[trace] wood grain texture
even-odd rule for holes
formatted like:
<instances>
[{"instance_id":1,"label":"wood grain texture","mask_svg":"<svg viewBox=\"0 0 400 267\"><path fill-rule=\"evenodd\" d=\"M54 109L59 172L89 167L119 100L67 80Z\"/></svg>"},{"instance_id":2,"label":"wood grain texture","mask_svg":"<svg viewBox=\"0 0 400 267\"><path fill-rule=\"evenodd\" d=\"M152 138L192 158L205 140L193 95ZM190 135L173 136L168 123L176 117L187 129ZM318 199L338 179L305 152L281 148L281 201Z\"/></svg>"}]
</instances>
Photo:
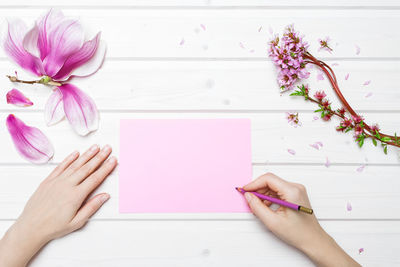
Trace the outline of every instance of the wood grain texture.
<instances>
[{"instance_id":1,"label":"wood grain texture","mask_svg":"<svg viewBox=\"0 0 400 267\"><path fill-rule=\"evenodd\" d=\"M320 55L327 58L400 58L400 50L396 47L400 40L400 36L395 33L400 22L400 10L314 10L310 9L290 10L198 10L194 9L180 10L158 9L154 10L118 9L100 10L84 9L64 10L66 15L80 18L89 37L94 36L98 31L102 31L102 38L107 41L107 56L113 58L154 58L158 60L161 56L165 60L177 58L199 58L208 60L238 58L244 60L253 59L266 60L266 51L267 43L271 36L269 28L279 33L289 24L293 22L311 44L310 51L314 51L319 47L317 38L323 38L329 33L335 53L330 55L327 51ZM0 9L0 18L15 17L20 17L31 24L41 15L45 13L48 9ZM360 55L356 55L355 44L362 49ZM201 29L200 24L205 24L206 32ZM180 45L183 38L184 44ZM379 43L379 49L375 48Z\"/></svg>"},{"instance_id":2,"label":"wood grain texture","mask_svg":"<svg viewBox=\"0 0 400 267\"><path fill-rule=\"evenodd\" d=\"M331 166L327 168L323 166L293 166L287 164L275 166L273 165L253 166L253 179L267 172L272 172L291 181L304 184L307 188L315 212L318 218L324 220L381 219L400 220L400 197L398 190L400 183L398 176L400 172L400 166L367 166L360 172L356 170L361 166L356 165L350 166ZM17 218L27 200L41 182L51 171L54 166L0 166L0 172L4 178L0 180L0 219L12 220ZM253 215L240 213L220 214L213 213L191 214L118 214L118 168L96 192L107 192L112 196L108 203L94 218L102 220L113 219L155 220L164 219L193 219L204 220L211 219L215 220L220 219L251 219ZM353 209L350 213L346 208L348 202Z\"/></svg>"},{"instance_id":3,"label":"wood grain texture","mask_svg":"<svg viewBox=\"0 0 400 267\"><path fill-rule=\"evenodd\" d=\"M62 239L54 241L46 247L30 266L34 267L41 266L89 266L103 267L110 266L175 266L258 266L267 264L273 266L313 266L308 259L294 249L286 245L276 238L255 220L245 221L190 221L99 221L91 222L83 229ZM399 222L360 221L354 222L340 221L322 222L322 226L327 230L346 251L363 265L374 266L397 266L400 262L396 251L400 248L399 242L400 234ZM4 232L11 222L0 222L0 232ZM359 248L364 248L365 252L359 256L358 252ZM390 244L390 249L385 249Z\"/></svg>"},{"instance_id":4,"label":"wood grain texture","mask_svg":"<svg viewBox=\"0 0 400 267\"><path fill-rule=\"evenodd\" d=\"M19 112L14 114L29 125L33 125L44 131L54 145L56 153L54 157L54 162L59 162L72 151L71 143L76 148L84 149L93 143L104 144L110 143L117 154L119 150L119 119L138 119L207 118L250 118L252 123L252 154L254 163L317 163L323 165L326 161L327 156L332 163L349 164L399 164L398 149L394 148L389 149L388 156L384 154L381 148L375 148L368 139L364 148L360 149L354 141L352 135L337 132L335 128L338 123L333 121L327 123L320 120L314 120L314 112L301 112L299 116L303 126L295 128L287 123L285 112L254 113L250 112L223 112L219 113L197 112L102 112L99 130L85 137L76 135L66 120L52 127L46 127L42 112ZM2 148L4 152L0 154L0 163L5 164L22 163L26 162L15 151L6 127L0 127L0 139L4 140ZM399 127L399 113L364 113L367 121L372 122L379 121L381 128L394 133ZM309 145L317 142L323 142L324 148L317 150ZM7 113L0 113L0 125L4 125ZM288 153L287 149L293 149L297 152L295 156Z\"/></svg>"},{"instance_id":5,"label":"wood grain texture","mask_svg":"<svg viewBox=\"0 0 400 267\"><path fill-rule=\"evenodd\" d=\"M276 70L271 62L245 61L225 61L207 62L195 60L191 61L118 61L107 61L99 72L86 79L76 79L72 82L93 97L99 109L108 111L115 110L133 111L144 110L217 110L221 111L242 110L260 111L281 110L312 110L317 107L313 104L306 102L301 98L289 97L288 93L281 95L276 81ZM364 111L400 111L400 87L400 66L399 62L377 61L340 61L329 61L330 64L338 63L334 67L342 92L354 109ZM5 91L14 88L18 88L34 102L34 106L24 109L24 111L43 110L48 97L51 92L50 88L43 85L33 85L13 84L6 79L0 78L0 86ZM318 70L311 70L312 76L306 81L310 86L313 92L324 89L335 107L341 106L327 80L320 81L316 79ZM0 60L0 73L13 74L15 69L10 63ZM0 110L17 111L22 109L0 101ZM35 79L23 71L18 71L20 78ZM371 81L370 85L364 86L364 81ZM347 73L349 77L345 80Z\"/></svg>"},{"instance_id":6,"label":"wood grain texture","mask_svg":"<svg viewBox=\"0 0 400 267\"><path fill-rule=\"evenodd\" d=\"M108 45L107 57L103 68L93 77L72 81L94 98L101 114L100 129L87 137L76 136L66 121L49 128L44 124L43 109L51 90L43 86L24 86L10 83L4 76L17 70L20 77L30 79L29 75L6 59L4 52L0 50L0 126L0 223L0 237L18 216L28 198L52 168L74 149L82 151L94 143L112 145L117 156L119 151L119 119L127 118L251 118L252 124L253 178L269 171L295 182L305 184L315 211L323 226L347 252L364 266L400 266L399 248L400 228L400 151L391 148L387 156L367 142L366 147L358 150L351 136L335 132L336 121L326 123L314 119L313 105L278 93L274 67L267 57L266 49L271 30L280 32L287 24L294 23L310 43L313 53L333 64L344 94L355 109L361 111L368 123L378 122L383 130L390 133L400 130L400 75L400 36L397 29L400 24L400 2L393 0L316 1L228 0L104 0L34 1L0 1L0 22L9 17L20 17L30 25L51 6L62 8L67 16L80 17L89 38L99 30ZM96 192L109 192L112 198L91 220L88 226L74 234L51 243L33 262L31 266L225 266L312 266L308 259L274 237L257 222L251 214L118 214L118 168ZM4 126L6 116L12 112L27 123L43 130L55 146L56 154L50 165L33 166L24 161L17 153ZM20 89L36 104L32 107L23 109L5 104L4 95L13 87ZM326 80L317 82L315 70L308 82L313 90L326 90L335 106L337 102ZM332 38L333 54L317 51L317 39L328 34ZM294 128L286 122L285 111L300 111L301 127ZM324 142L323 148L317 151L309 145L318 141ZM352 205L352 212L346 211L347 202ZM288 148L296 150L296 155L288 154ZM357 254L360 247L366 249L362 255ZM324 166L328 158L331 163L329 168ZM362 52L356 56L356 44ZM372 80L368 86L362 86L366 80ZM343 79L349 73L349 80Z\"/></svg>"}]
</instances>

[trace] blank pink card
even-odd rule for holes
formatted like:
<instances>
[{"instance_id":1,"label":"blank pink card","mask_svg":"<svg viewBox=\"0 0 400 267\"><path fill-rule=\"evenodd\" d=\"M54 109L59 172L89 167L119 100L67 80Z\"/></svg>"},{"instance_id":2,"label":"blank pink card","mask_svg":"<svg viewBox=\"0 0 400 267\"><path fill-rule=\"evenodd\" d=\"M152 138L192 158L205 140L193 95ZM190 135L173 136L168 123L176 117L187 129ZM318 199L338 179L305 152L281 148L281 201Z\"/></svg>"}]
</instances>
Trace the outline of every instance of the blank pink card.
<instances>
[{"instance_id":1,"label":"blank pink card","mask_svg":"<svg viewBox=\"0 0 400 267\"><path fill-rule=\"evenodd\" d=\"M249 119L134 119L130 120L121 120L120 127L119 189L119 210L123 213L177 213L250 212L242 195L235 190L235 186L242 186L251 181L252 174L251 153L251 125Z\"/></svg>"}]
</instances>

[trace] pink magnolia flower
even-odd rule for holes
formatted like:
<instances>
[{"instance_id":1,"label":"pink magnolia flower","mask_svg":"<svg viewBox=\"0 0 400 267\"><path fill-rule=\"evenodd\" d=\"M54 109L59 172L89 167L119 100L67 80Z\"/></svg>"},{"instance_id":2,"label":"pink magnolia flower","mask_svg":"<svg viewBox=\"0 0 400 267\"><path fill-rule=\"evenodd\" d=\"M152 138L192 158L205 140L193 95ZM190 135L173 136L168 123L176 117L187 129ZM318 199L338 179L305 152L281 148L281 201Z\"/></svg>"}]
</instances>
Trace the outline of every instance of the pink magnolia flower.
<instances>
[{"instance_id":1,"label":"pink magnolia flower","mask_svg":"<svg viewBox=\"0 0 400 267\"><path fill-rule=\"evenodd\" d=\"M317 91L314 95L315 98L320 101L324 99L326 96L325 92L323 91Z\"/></svg>"},{"instance_id":2,"label":"pink magnolia flower","mask_svg":"<svg viewBox=\"0 0 400 267\"><path fill-rule=\"evenodd\" d=\"M53 146L45 135L38 129L34 127L27 126L24 122L19 119L12 114L7 117L6 124L9 132L16 148L22 157L31 162L39 164L48 162L53 156L54 152Z\"/></svg>"},{"instance_id":3,"label":"pink magnolia flower","mask_svg":"<svg viewBox=\"0 0 400 267\"><path fill-rule=\"evenodd\" d=\"M9 104L11 104L22 107L32 106L33 104L33 102L28 99L23 93L16 89L13 89L9 91L6 96L7 102Z\"/></svg>"},{"instance_id":4,"label":"pink magnolia flower","mask_svg":"<svg viewBox=\"0 0 400 267\"><path fill-rule=\"evenodd\" d=\"M82 28L78 21L64 17L61 11L51 9L48 13L38 20L31 29L28 29L21 20L16 20L8 24L8 32L3 44L4 49L7 55L23 68L41 78L39 83L58 86L56 90L63 91L62 86L68 87L69 94L62 94L62 101L80 101L89 97L86 95L82 95L82 91L73 86L67 86L66 82L75 77L85 77L94 74L101 66L104 59L106 48L104 43L100 41L100 32L92 40L84 41L84 33ZM81 135L85 135L92 131L97 129L98 120L98 113L93 101L86 101L85 103L79 102L70 105L64 105L64 110L75 131ZM75 112L68 109L74 106L87 106L82 110L84 119L73 119L67 114L72 114ZM73 93L76 97L72 99L67 96ZM47 113L56 111L47 109ZM51 96L50 100L55 98ZM50 106L58 106L54 104Z\"/></svg>"}]
</instances>

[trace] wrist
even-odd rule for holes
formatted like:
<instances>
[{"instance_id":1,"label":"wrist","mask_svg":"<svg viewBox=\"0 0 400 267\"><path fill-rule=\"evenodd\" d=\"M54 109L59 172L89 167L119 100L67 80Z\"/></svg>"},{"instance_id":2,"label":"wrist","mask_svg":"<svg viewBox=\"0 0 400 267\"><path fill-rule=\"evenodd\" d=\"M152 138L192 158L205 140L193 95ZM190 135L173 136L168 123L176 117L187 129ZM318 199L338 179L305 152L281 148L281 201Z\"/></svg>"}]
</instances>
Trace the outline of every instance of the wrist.
<instances>
[{"instance_id":1,"label":"wrist","mask_svg":"<svg viewBox=\"0 0 400 267\"><path fill-rule=\"evenodd\" d=\"M41 236L36 229L32 229L28 226L22 224L17 221L5 234L0 243L0 258L2 258L0 261L0 265L3 264L6 266L26 266L30 260L48 241L47 239Z\"/></svg>"}]
</instances>

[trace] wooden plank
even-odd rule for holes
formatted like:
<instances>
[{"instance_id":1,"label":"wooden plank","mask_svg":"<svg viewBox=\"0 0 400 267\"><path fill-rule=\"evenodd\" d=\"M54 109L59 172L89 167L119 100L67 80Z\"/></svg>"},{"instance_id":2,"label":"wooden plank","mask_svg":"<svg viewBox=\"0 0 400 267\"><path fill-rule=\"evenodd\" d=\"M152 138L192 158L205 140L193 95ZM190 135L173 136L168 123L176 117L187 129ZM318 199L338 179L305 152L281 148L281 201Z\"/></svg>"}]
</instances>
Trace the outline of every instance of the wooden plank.
<instances>
[{"instance_id":1,"label":"wooden plank","mask_svg":"<svg viewBox=\"0 0 400 267\"><path fill-rule=\"evenodd\" d=\"M30 266L38 266L42 267L51 266L94 266L99 267L112 265L121 267L129 266L259 266L267 263L272 266L314 266L304 255L280 241L269 232L257 221L137 221L133 222L123 221L101 221L92 222L83 229L66 237L54 241L44 248L34 260ZM400 257L397 252L400 246L398 241L400 237L400 223L391 221L330 221L322 222L322 226L328 231L347 252L364 266L397 266L400 262ZM11 222L0 222L0 232L4 232L9 226ZM359 248L364 248L365 252L359 255Z\"/></svg>"},{"instance_id":2,"label":"wooden plank","mask_svg":"<svg viewBox=\"0 0 400 267\"><path fill-rule=\"evenodd\" d=\"M395 219L400 220L400 196L399 192L400 184L398 177L400 166L368 166L361 172L357 171L358 166L331 166L327 168L323 166L295 166L287 164L278 166L253 166L253 177L255 178L268 171L276 174L290 181L304 184L307 188L314 211L319 219L341 219L345 220L356 219ZM0 182L0 219L16 219L22 210L26 202L43 179L50 173L54 166L0 166L1 177ZM118 171L115 171L97 191L110 193L111 199L94 218L99 219L149 219L153 220L164 219L250 219L253 215L240 213L225 214L221 213L177 214L119 214L118 209ZM352 211L347 210L347 202L352 206Z\"/></svg>"},{"instance_id":3,"label":"wooden plank","mask_svg":"<svg viewBox=\"0 0 400 267\"><path fill-rule=\"evenodd\" d=\"M400 24L400 10L326 10L300 9L296 10L278 9L225 10L221 9L209 10L180 10L158 9L153 10L121 9L93 10L89 9L64 10L67 15L81 18L89 36L93 36L98 31L102 30L102 38L108 42L108 56L114 58L158 58L162 57L177 58L199 58L211 60L225 58L256 59L262 60L266 58L266 45L270 35L269 28L279 32L288 24L292 23L307 36L307 40L311 43L310 51L316 51L318 38L325 37L328 33L333 40L332 45L335 51L332 55L327 52L315 53L324 57L333 58L337 57L378 58L400 58L400 52L396 47L400 40L400 35L393 34L397 30L396 26ZM14 9L0 9L0 18L13 17L20 17L31 23L46 10ZM355 52L355 44L361 46L361 52L358 57ZM200 28L201 23L206 27L205 31ZM184 38L184 45L180 44Z\"/></svg>"},{"instance_id":4,"label":"wooden plank","mask_svg":"<svg viewBox=\"0 0 400 267\"><path fill-rule=\"evenodd\" d=\"M298 7L318 7L322 8L339 7L354 7L358 8L363 7L398 7L399 5L398 1L392 0L386 0L382 1L376 0L367 0L369 1L355 0L350 1L342 0L329 0L322 2L314 0L304 0L300 2L295 0L274 1L272 0L249 0L245 1L235 0L170 0L117 0L113 1L99 0L95 4L89 0L81 0L59 1L55 2L50 0L38 0L28 3L24 0L16 0L11 3L5 2L0 2L0 7L16 6L29 7L45 7L49 6L56 7L60 6L64 8L72 8L85 6L95 9L105 7L179 7L287 7L291 8Z\"/></svg>"},{"instance_id":5,"label":"wooden plank","mask_svg":"<svg viewBox=\"0 0 400 267\"><path fill-rule=\"evenodd\" d=\"M311 110L317 107L300 98L290 97L286 94L281 96L276 80L276 70L271 62L248 61L218 61L214 62L194 61L106 61L103 67L97 74L85 79L74 79L74 83L94 98L100 110L228 110ZM400 111L400 95L398 85L400 81L400 66L399 62L377 61L339 61L339 65L334 67L343 93L351 104L356 110L371 111ZM42 85L35 85L14 84L1 77L0 82L1 88L6 89L17 88L23 92L34 102L34 106L24 110L43 110L48 97L51 92L48 88ZM312 76L306 81L314 91L324 89L332 100L334 106L340 106L327 80L319 81L316 78L318 71L312 71ZM0 74L14 74L14 68L8 62L0 61ZM21 109L0 101L0 111ZM19 77L23 79L35 79L22 71L18 71ZM366 86L362 85L368 80L372 82ZM331 65L338 62L330 61ZM349 78L345 80L347 73Z\"/></svg>"},{"instance_id":6,"label":"wooden plank","mask_svg":"<svg viewBox=\"0 0 400 267\"><path fill-rule=\"evenodd\" d=\"M299 116L303 126L295 128L287 123L284 112L252 113L238 113L234 112L226 113L186 112L181 113L167 112L139 112L117 113L113 112L101 114L100 127L98 131L86 137L77 136L70 127L67 121L63 121L57 125L50 127L45 126L42 112L36 113L22 111L14 114L29 125L33 125L42 129L52 142L56 152L54 161L58 162L73 149L84 149L93 143L105 144L110 143L118 154L119 143L119 120L132 118L141 119L196 118L250 118L252 122L252 151L254 163L315 163L324 164L327 156L332 163L351 164L399 164L398 151L394 148L389 150L388 156L384 154L381 148L375 148L368 139L363 148L359 149L351 134L338 133L335 128L339 121L325 122L320 120L314 121L314 113L301 112ZM26 162L15 151L6 127L0 127L0 140L4 140L0 154L0 163L4 164L11 163L22 163ZM398 113L364 113L367 122L379 122L380 127L389 133L394 133L399 128ZM325 146L318 151L309 145L319 141ZM0 125L4 125L7 113L0 113ZM293 149L297 152L294 156L288 153L287 149Z\"/></svg>"}]
</instances>

